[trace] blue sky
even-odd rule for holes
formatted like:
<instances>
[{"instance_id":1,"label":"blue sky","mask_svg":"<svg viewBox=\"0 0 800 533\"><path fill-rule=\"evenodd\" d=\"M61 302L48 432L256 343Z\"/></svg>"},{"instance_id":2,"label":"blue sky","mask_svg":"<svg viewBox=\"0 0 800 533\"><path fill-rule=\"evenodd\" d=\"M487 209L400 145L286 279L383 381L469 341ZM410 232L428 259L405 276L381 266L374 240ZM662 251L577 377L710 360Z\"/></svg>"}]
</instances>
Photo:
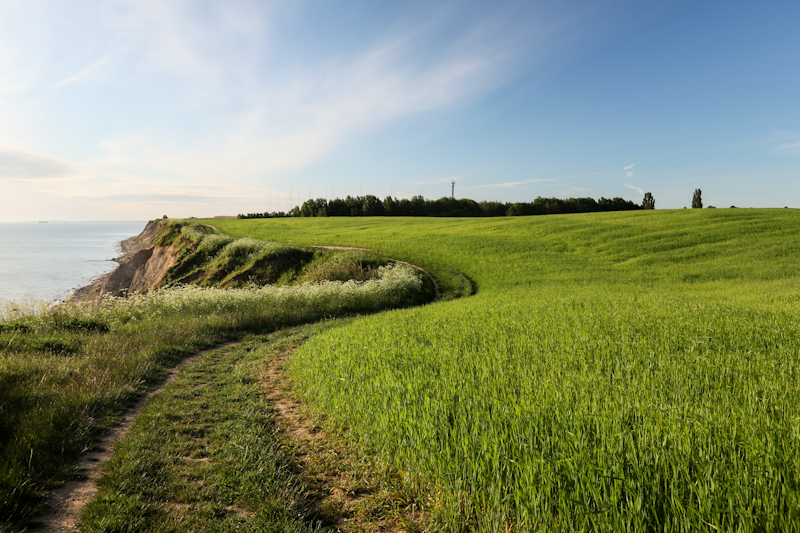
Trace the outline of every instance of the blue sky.
<instances>
[{"instance_id":1,"label":"blue sky","mask_svg":"<svg viewBox=\"0 0 800 533\"><path fill-rule=\"evenodd\" d=\"M657 209L689 206L694 188L702 188L705 205L800 208L800 2L466 1L249 1L83 0L79 2L11 0L0 3L0 220L140 220L161 217L210 216L283 209L309 198L367 194L438 198L449 194L454 179L456 196L480 200L529 201L538 196L620 196L640 203L644 191L653 192Z\"/></svg>"}]
</instances>

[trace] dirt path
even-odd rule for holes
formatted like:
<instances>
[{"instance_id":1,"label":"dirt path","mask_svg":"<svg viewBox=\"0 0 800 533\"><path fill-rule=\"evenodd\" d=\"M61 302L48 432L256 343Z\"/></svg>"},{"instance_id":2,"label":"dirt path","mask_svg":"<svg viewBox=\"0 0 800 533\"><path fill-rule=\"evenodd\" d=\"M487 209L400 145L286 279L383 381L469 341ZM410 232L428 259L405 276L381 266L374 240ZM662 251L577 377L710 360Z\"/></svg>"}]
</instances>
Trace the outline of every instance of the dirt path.
<instances>
[{"instance_id":1,"label":"dirt path","mask_svg":"<svg viewBox=\"0 0 800 533\"><path fill-rule=\"evenodd\" d=\"M61 487L51 491L48 502L49 511L40 518L42 525L34 530L43 533L76 532L79 516L85 505L94 498L98 490L97 482L102 473L102 466L111 456L113 443L126 435L143 407L158 393L175 380L180 370L210 352L237 344L233 342L227 342L197 353L186 358L173 368L161 384L138 400L123 416L122 420L116 427L80 458L77 465L84 474L86 478L69 481Z\"/></svg>"},{"instance_id":2,"label":"dirt path","mask_svg":"<svg viewBox=\"0 0 800 533\"><path fill-rule=\"evenodd\" d=\"M284 376L284 367L296 348L281 353L268 362L261 377L261 387L275 410L275 420L289 440L292 459L302 469L304 478L311 488L320 519L338 531L381 532L407 531L411 524L418 523L424 513L412 505L397 508L395 496L385 490L379 480L363 476L363 465L355 466L351 463L363 463L363 458L353 457L338 440L326 434L306 413L304 406L289 393ZM79 460L78 466L84 474L84 478L70 481L51 492L48 502L49 509L40 519L41 525L32 530L38 533L73 533L78 531L78 520L83 509L98 493L97 482L102 475L104 463L111 457L114 443L125 437L143 408L151 399L174 381L181 370L210 352L239 344L230 341L197 353L182 360L157 387L138 400L124 415L122 421ZM378 501L380 508L388 504L395 508L391 515L381 516L365 511L375 507Z\"/></svg>"}]
</instances>

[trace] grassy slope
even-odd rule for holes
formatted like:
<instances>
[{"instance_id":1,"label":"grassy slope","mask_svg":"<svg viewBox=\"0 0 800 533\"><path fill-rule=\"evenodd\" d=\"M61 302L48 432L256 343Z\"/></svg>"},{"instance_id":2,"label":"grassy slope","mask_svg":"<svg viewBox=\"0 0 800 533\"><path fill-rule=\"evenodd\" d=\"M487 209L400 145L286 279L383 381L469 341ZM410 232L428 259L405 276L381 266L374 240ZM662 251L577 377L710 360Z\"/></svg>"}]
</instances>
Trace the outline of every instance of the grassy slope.
<instances>
[{"instance_id":1,"label":"grassy slope","mask_svg":"<svg viewBox=\"0 0 800 533\"><path fill-rule=\"evenodd\" d=\"M793 210L728 209L606 213L536 217L508 217L487 219L347 218L240 220L213 220L218 229L235 236L250 236L300 244L322 244L363 247L421 264L432 271L449 268L458 270L478 282L481 289L495 291L529 283L626 282L705 281L740 278L747 281L781 278L790 275L800 243L794 239L800 214Z\"/></svg>"},{"instance_id":2,"label":"grassy slope","mask_svg":"<svg viewBox=\"0 0 800 533\"><path fill-rule=\"evenodd\" d=\"M794 210L736 210L617 213L498 219L323 219L213 221L225 233L298 243L365 246L434 270L457 269L476 281L481 291L473 298L366 318L313 339L295 357L294 372L308 399L374 451L396 459L433 498L444 528L518 529L706 529L710 523L724 530L791 529L800 523L800 425L800 317L797 284L800 214Z\"/></svg>"}]
</instances>

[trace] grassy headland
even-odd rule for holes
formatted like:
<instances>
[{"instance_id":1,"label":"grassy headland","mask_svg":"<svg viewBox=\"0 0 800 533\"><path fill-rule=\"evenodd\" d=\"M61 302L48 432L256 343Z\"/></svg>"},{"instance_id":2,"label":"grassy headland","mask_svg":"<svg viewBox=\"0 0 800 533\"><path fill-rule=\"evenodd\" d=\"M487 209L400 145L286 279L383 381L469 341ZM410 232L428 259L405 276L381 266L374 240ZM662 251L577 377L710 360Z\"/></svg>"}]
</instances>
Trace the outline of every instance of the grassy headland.
<instances>
[{"instance_id":1,"label":"grassy headland","mask_svg":"<svg viewBox=\"0 0 800 533\"><path fill-rule=\"evenodd\" d=\"M315 337L296 353L290 369L298 391L334 425L348 430L356 443L408 473L408 483L428 497L439 527L447 531L703 530L770 531L800 529L800 284L800 213L793 210L721 209L593 214L504 219L293 219L214 221L227 234L299 243L360 246L416 263L440 275L449 289L464 287L455 271L467 274L481 289L475 297L364 318Z\"/></svg>"},{"instance_id":2,"label":"grassy headland","mask_svg":"<svg viewBox=\"0 0 800 533\"><path fill-rule=\"evenodd\" d=\"M38 513L47 489L74 475L74 459L111 425L131 402L159 381L176 362L197 350L253 332L262 333L323 319L351 315L418 303L431 294L423 289L424 282L413 269L364 254L300 248L215 236L206 227L171 221L164 224L156 243L175 245L180 258L163 283L174 281L168 276L194 276L195 285L183 285L125 298L107 298L100 302L69 302L33 315L9 307L0 325L0 529L19 529ZM361 271L363 281L322 281L325 272L335 273ZM186 258L196 258L199 250L209 248L207 241L225 240L225 244L186 268ZM259 286L260 276L273 276L279 265L281 286ZM227 289L209 288L210 281L235 288Z\"/></svg>"}]
</instances>

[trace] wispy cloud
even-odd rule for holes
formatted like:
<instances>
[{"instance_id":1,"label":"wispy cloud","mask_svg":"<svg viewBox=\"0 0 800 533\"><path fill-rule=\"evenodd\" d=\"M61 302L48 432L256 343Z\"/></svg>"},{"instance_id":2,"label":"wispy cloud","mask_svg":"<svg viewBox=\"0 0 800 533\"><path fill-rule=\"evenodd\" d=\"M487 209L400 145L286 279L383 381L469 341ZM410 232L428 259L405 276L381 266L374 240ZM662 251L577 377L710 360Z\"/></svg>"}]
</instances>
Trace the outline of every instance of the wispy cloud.
<instances>
[{"instance_id":1,"label":"wispy cloud","mask_svg":"<svg viewBox=\"0 0 800 533\"><path fill-rule=\"evenodd\" d=\"M591 1L569 9L507 1L493 6L479 2L402 3L401 15L370 20L370 27L331 38L327 33L339 31L333 21L326 21L326 35L310 41L300 34L307 17L321 10L314 2L263 2L259 0L212 0L200 3L153 0L87 0L76 3L43 1L6 3L0 9L0 146L15 146L15 150L0 151L0 179L107 179L94 194L122 202L139 194L134 182L151 181L152 198L180 198L180 187L190 183L213 184L224 178L229 187L240 189L308 166L342 146L415 116L447 112L470 104L537 63L554 57L593 27ZM473 189L519 187L548 179L479 185ZM77 184L73 189L52 188L54 199L85 192Z\"/></svg>"},{"instance_id":2,"label":"wispy cloud","mask_svg":"<svg viewBox=\"0 0 800 533\"><path fill-rule=\"evenodd\" d=\"M190 194L141 193L132 193L128 194L117 194L93 196L84 196L87 198L104 202L139 202L155 204L173 204L177 203L182 204L217 204L221 202L241 201L246 200L246 198L231 196L225 196Z\"/></svg>"},{"instance_id":3,"label":"wispy cloud","mask_svg":"<svg viewBox=\"0 0 800 533\"><path fill-rule=\"evenodd\" d=\"M213 3L204 10L190 4L149 1L121 1L96 6L99 16L84 10L78 16L90 18L106 32L79 49L83 61L73 60L74 69L49 85L56 90L87 83L123 84L137 94L157 85L162 103L140 109L145 116L159 109L147 130L130 130L104 137L103 147L114 147L94 162L117 166L134 164L143 171L162 171L211 177L235 166L241 174L250 175L288 171L302 167L358 135L411 115L457 106L505 82L514 73L512 66L524 48L525 22L513 20L514 13L501 10L453 22L452 16L425 17L393 27L380 39L365 43L359 52L344 55L333 48L288 65L270 42L272 26L281 15L276 8L246 1ZM192 126L191 131L175 131L175 122ZM211 120L197 119L196 114L220 115ZM546 20L535 25L545 34Z\"/></svg>"},{"instance_id":4,"label":"wispy cloud","mask_svg":"<svg viewBox=\"0 0 800 533\"><path fill-rule=\"evenodd\" d=\"M19 180L58 178L74 175L78 169L76 164L39 154L9 149L0 148L0 180L14 179Z\"/></svg>"},{"instance_id":5,"label":"wispy cloud","mask_svg":"<svg viewBox=\"0 0 800 533\"><path fill-rule=\"evenodd\" d=\"M103 118L115 125L96 143L114 147L94 163L116 167L134 165L139 171L169 173L211 178L234 167L240 175L260 175L301 168L355 137L408 116L461 105L508 81L517 73L520 60L551 53L557 36L575 25L585 13L538 9L515 9L513 3L496 9L465 9L457 3L425 8L415 17L408 16L367 40L356 51L322 48L300 58L286 43L275 43L276 26L300 7L240 0L212 2L206 5L150 0L119 0L110 2L88 1L73 10L55 9L66 22L63 26L39 17L37 10L20 8L21 27L12 34L22 38L26 32L43 37L39 45L16 46L12 37L2 44L9 68L0 71L0 86L19 91L36 85L60 92L75 86L101 83L114 91L107 98L120 99L118 113ZM137 120L123 118L131 113Z\"/></svg>"},{"instance_id":6,"label":"wispy cloud","mask_svg":"<svg viewBox=\"0 0 800 533\"><path fill-rule=\"evenodd\" d=\"M630 178L634 174L632 170L635 165L636 164L632 164L623 168L623 169L625 172L626 177Z\"/></svg>"},{"instance_id":7,"label":"wispy cloud","mask_svg":"<svg viewBox=\"0 0 800 533\"><path fill-rule=\"evenodd\" d=\"M634 190L640 194L642 195L644 194L644 190L642 188L632 185L625 183L623 183L623 186L630 189Z\"/></svg>"},{"instance_id":8,"label":"wispy cloud","mask_svg":"<svg viewBox=\"0 0 800 533\"><path fill-rule=\"evenodd\" d=\"M106 66L111 65L113 58L113 53L109 52L76 73L72 74L65 78L55 83L51 89L58 89L73 84L85 82L90 82L105 81L107 74L104 70Z\"/></svg>"},{"instance_id":9,"label":"wispy cloud","mask_svg":"<svg viewBox=\"0 0 800 533\"><path fill-rule=\"evenodd\" d=\"M773 131L770 135L758 140L730 145L725 147L734 149L749 148L758 148L762 150L766 149L770 152L777 155L796 156L800 156L800 132L788 130Z\"/></svg>"},{"instance_id":10,"label":"wispy cloud","mask_svg":"<svg viewBox=\"0 0 800 533\"><path fill-rule=\"evenodd\" d=\"M780 144L773 149L775 153L783 155L800 156L800 140L796 141L785 142Z\"/></svg>"}]
</instances>

